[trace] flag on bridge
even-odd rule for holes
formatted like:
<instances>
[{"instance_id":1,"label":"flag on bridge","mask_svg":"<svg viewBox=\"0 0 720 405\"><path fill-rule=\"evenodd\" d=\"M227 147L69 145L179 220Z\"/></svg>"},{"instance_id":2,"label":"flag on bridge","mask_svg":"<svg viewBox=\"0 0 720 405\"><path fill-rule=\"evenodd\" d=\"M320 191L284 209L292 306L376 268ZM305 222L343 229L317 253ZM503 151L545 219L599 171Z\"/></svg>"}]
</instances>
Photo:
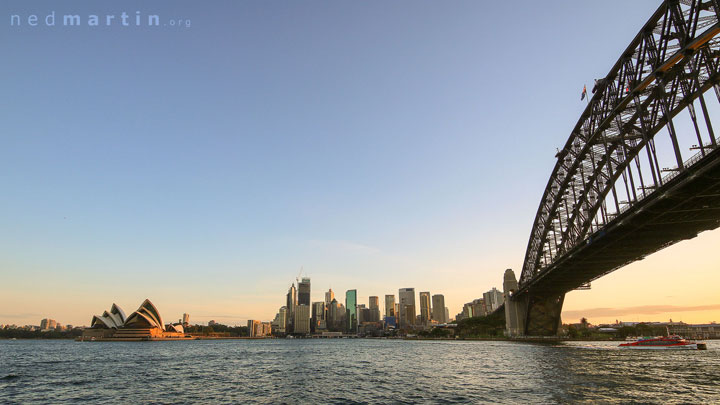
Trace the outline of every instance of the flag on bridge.
<instances>
[{"instance_id":1,"label":"flag on bridge","mask_svg":"<svg viewBox=\"0 0 720 405\"><path fill-rule=\"evenodd\" d=\"M583 90L581 94L581 101L587 96L587 92L586 87L584 84Z\"/></svg>"}]
</instances>

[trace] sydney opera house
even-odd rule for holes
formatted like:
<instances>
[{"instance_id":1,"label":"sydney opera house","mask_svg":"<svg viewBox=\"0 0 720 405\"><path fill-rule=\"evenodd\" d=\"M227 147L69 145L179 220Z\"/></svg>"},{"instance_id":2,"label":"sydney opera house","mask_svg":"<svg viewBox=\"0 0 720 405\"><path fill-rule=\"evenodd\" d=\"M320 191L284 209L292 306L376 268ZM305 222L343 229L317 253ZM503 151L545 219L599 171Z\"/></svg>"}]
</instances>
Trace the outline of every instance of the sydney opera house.
<instances>
[{"instance_id":1,"label":"sydney opera house","mask_svg":"<svg viewBox=\"0 0 720 405\"><path fill-rule=\"evenodd\" d=\"M184 339L191 338L184 333L183 325L179 323L164 325L158 310L147 298L135 312L126 317L124 311L114 303L109 312L105 311L101 316L93 316L90 327L85 329L79 340L121 340L126 341Z\"/></svg>"}]
</instances>

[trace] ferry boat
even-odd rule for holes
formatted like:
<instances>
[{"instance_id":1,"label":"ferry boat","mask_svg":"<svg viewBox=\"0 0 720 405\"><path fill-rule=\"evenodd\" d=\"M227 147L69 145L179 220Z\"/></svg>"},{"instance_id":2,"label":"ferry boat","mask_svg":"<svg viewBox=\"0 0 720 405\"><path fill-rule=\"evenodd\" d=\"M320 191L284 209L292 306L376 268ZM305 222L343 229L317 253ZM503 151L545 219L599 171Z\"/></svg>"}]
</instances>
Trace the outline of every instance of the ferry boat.
<instances>
[{"instance_id":1,"label":"ferry boat","mask_svg":"<svg viewBox=\"0 0 720 405\"><path fill-rule=\"evenodd\" d=\"M670 336L668 337L648 337L640 338L631 343L623 343L618 346L622 348L633 349L656 349L695 350L706 350L707 348L706 343L687 340L678 336Z\"/></svg>"}]
</instances>

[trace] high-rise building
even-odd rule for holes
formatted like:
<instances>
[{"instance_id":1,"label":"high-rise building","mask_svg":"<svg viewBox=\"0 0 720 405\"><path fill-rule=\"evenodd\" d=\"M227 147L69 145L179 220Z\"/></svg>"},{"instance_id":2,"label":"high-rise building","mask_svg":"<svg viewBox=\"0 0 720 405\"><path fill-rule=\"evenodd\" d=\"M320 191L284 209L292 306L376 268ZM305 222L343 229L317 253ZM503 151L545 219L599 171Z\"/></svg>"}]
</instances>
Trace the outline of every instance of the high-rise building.
<instances>
[{"instance_id":1,"label":"high-rise building","mask_svg":"<svg viewBox=\"0 0 720 405\"><path fill-rule=\"evenodd\" d=\"M346 293L345 305L346 309L346 328L348 333L357 333L357 290L348 290Z\"/></svg>"},{"instance_id":2,"label":"high-rise building","mask_svg":"<svg viewBox=\"0 0 720 405\"><path fill-rule=\"evenodd\" d=\"M492 289L483 294L483 297L487 311L488 313L493 312L499 308L504 302L503 294L498 290L494 287Z\"/></svg>"},{"instance_id":3,"label":"high-rise building","mask_svg":"<svg viewBox=\"0 0 720 405\"><path fill-rule=\"evenodd\" d=\"M302 334L310 334L310 306L302 304L299 304L295 309L293 328L294 326L293 333Z\"/></svg>"},{"instance_id":4,"label":"high-rise building","mask_svg":"<svg viewBox=\"0 0 720 405\"><path fill-rule=\"evenodd\" d=\"M317 302L313 302L312 308L311 327L311 332L315 332L321 329L326 329L325 302L319 301Z\"/></svg>"},{"instance_id":5,"label":"high-rise building","mask_svg":"<svg viewBox=\"0 0 720 405\"><path fill-rule=\"evenodd\" d=\"M421 325L425 326L429 325L431 316L431 299L430 292L419 292L420 312L420 321Z\"/></svg>"},{"instance_id":6,"label":"high-rise building","mask_svg":"<svg viewBox=\"0 0 720 405\"><path fill-rule=\"evenodd\" d=\"M445 315L445 310L444 295L440 294L432 295L432 311L433 319L437 322L441 324L447 323L447 318Z\"/></svg>"},{"instance_id":7,"label":"high-rise building","mask_svg":"<svg viewBox=\"0 0 720 405\"><path fill-rule=\"evenodd\" d=\"M447 307L445 307L445 312L444 310L445 316L445 318L446 322L450 322L449 308Z\"/></svg>"},{"instance_id":8,"label":"high-rise building","mask_svg":"<svg viewBox=\"0 0 720 405\"><path fill-rule=\"evenodd\" d=\"M395 296L393 295L385 295L385 316L388 317L394 317L396 316L395 307Z\"/></svg>"},{"instance_id":9,"label":"high-rise building","mask_svg":"<svg viewBox=\"0 0 720 405\"><path fill-rule=\"evenodd\" d=\"M310 278L302 278L302 280L298 283L297 298L298 305L305 305L310 306L310 299L311 287Z\"/></svg>"},{"instance_id":10,"label":"high-rise building","mask_svg":"<svg viewBox=\"0 0 720 405\"><path fill-rule=\"evenodd\" d=\"M404 328L412 326L415 324L416 317L415 294L414 288L403 288L399 290L399 319L400 320L399 324L400 328Z\"/></svg>"},{"instance_id":11,"label":"high-rise building","mask_svg":"<svg viewBox=\"0 0 720 405\"><path fill-rule=\"evenodd\" d=\"M190 317L188 313L183 313L182 322L183 325L185 326L189 325L189 321Z\"/></svg>"},{"instance_id":12,"label":"high-rise building","mask_svg":"<svg viewBox=\"0 0 720 405\"><path fill-rule=\"evenodd\" d=\"M346 312L344 306L335 299L333 299L330 304L328 311L328 315L326 323L327 327L330 331L339 332L345 330L345 322Z\"/></svg>"},{"instance_id":13,"label":"high-rise building","mask_svg":"<svg viewBox=\"0 0 720 405\"><path fill-rule=\"evenodd\" d=\"M369 310L370 312L369 321L374 322L379 322L380 320L379 297L375 296L370 296L369 299Z\"/></svg>"},{"instance_id":14,"label":"high-rise building","mask_svg":"<svg viewBox=\"0 0 720 405\"><path fill-rule=\"evenodd\" d=\"M478 299L473 300L471 304L472 306L473 317L479 317L486 316L488 312L487 309L486 304L484 299L480 298Z\"/></svg>"},{"instance_id":15,"label":"high-rise building","mask_svg":"<svg viewBox=\"0 0 720 405\"><path fill-rule=\"evenodd\" d=\"M279 310L275 317L275 318L272 322L272 330L280 334L285 333L286 324L287 324L286 318L287 314L287 308L284 306L279 309Z\"/></svg>"},{"instance_id":16,"label":"high-rise building","mask_svg":"<svg viewBox=\"0 0 720 405\"><path fill-rule=\"evenodd\" d=\"M247 325L248 323L249 336L252 337L256 337L263 336L262 333L262 328L261 326L262 322L258 320L248 320Z\"/></svg>"},{"instance_id":17,"label":"high-rise building","mask_svg":"<svg viewBox=\"0 0 720 405\"><path fill-rule=\"evenodd\" d=\"M297 304L297 296L295 286L293 282L286 296L286 306L287 310L286 317L286 324L285 329L286 333L292 333L293 331L294 315Z\"/></svg>"},{"instance_id":18,"label":"high-rise building","mask_svg":"<svg viewBox=\"0 0 720 405\"><path fill-rule=\"evenodd\" d=\"M325 294L325 302L326 306L329 306L331 302L335 299L334 292L330 288Z\"/></svg>"}]
</instances>

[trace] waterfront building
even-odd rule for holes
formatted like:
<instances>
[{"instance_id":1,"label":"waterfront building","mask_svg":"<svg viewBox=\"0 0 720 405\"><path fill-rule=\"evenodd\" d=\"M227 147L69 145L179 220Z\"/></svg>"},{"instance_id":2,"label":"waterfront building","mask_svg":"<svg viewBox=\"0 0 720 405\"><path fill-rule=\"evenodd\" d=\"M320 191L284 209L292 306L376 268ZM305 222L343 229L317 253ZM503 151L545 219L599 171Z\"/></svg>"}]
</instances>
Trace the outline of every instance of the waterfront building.
<instances>
[{"instance_id":1,"label":"waterfront building","mask_svg":"<svg viewBox=\"0 0 720 405\"><path fill-rule=\"evenodd\" d=\"M286 315L286 322L285 329L286 333L292 333L293 331L294 314L297 303L297 296L295 287L294 282L289 289L286 298L286 306L287 310Z\"/></svg>"},{"instance_id":2,"label":"waterfront building","mask_svg":"<svg viewBox=\"0 0 720 405\"><path fill-rule=\"evenodd\" d=\"M437 323L442 324L447 323L447 318L445 313L445 309L444 295L440 294L436 294L432 296L432 317Z\"/></svg>"},{"instance_id":3,"label":"waterfront building","mask_svg":"<svg viewBox=\"0 0 720 405\"><path fill-rule=\"evenodd\" d=\"M445 318L446 322L450 322L449 308L447 307L445 307L444 314L445 314Z\"/></svg>"},{"instance_id":4,"label":"waterfront building","mask_svg":"<svg viewBox=\"0 0 720 405\"><path fill-rule=\"evenodd\" d=\"M263 337L268 336L272 333L272 328L271 323L267 322L262 322L258 320L248 320L248 328L250 337Z\"/></svg>"},{"instance_id":5,"label":"waterfront building","mask_svg":"<svg viewBox=\"0 0 720 405\"><path fill-rule=\"evenodd\" d=\"M296 307L295 310L293 328L294 326L293 333L300 334L309 334L311 330L310 329L310 306L302 304Z\"/></svg>"},{"instance_id":6,"label":"waterfront building","mask_svg":"<svg viewBox=\"0 0 720 405\"><path fill-rule=\"evenodd\" d=\"M494 287L492 289L483 294L483 298L486 308L486 312L491 313L498 309L504 302L503 294L498 290Z\"/></svg>"},{"instance_id":7,"label":"waterfront building","mask_svg":"<svg viewBox=\"0 0 720 405\"><path fill-rule=\"evenodd\" d=\"M182 319L182 323L184 326L188 326L189 325L190 317L188 313L183 313Z\"/></svg>"},{"instance_id":8,"label":"waterfront building","mask_svg":"<svg viewBox=\"0 0 720 405\"><path fill-rule=\"evenodd\" d=\"M346 293L345 305L346 313L346 329L348 333L357 333L357 290L347 290Z\"/></svg>"},{"instance_id":9,"label":"waterfront building","mask_svg":"<svg viewBox=\"0 0 720 405\"><path fill-rule=\"evenodd\" d=\"M681 322L671 323L667 327L668 333L672 335L679 335L687 338L700 339L720 339L720 324L715 323L703 324L686 324Z\"/></svg>"},{"instance_id":10,"label":"waterfront building","mask_svg":"<svg viewBox=\"0 0 720 405\"><path fill-rule=\"evenodd\" d=\"M309 307L311 304L310 299L311 289L311 285L310 278L302 278L298 284L297 295L297 305L305 305Z\"/></svg>"},{"instance_id":11,"label":"waterfront building","mask_svg":"<svg viewBox=\"0 0 720 405\"><path fill-rule=\"evenodd\" d=\"M431 312L431 303L430 292L419 292L420 314L420 324L423 326L428 326L430 322Z\"/></svg>"},{"instance_id":12,"label":"waterfront building","mask_svg":"<svg viewBox=\"0 0 720 405\"><path fill-rule=\"evenodd\" d=\"M260 325L261 325L261 321L257 320L248 320L247 323L248 330L250 338L251 337L258 337L262 331Z\"/></svg>"},{"instance_id":13,"label":"waterfront building","mask_svg":"<svg viewBox=\"0 0 720 405\"><path fill-rule=\"evenodd\" d=\"M399 296L399 328L406 328L415 325L416 316L415 297L415 292L414 288L403 288L399 290L398 298Z\"/></svg>"},{"instance_id":14,"label":"waterfront building","mask_svg":"<svg viewBox=\"0 0 720 405\"><path fill-rule=\"evenodd\" d=\"M396 311L395 296L393 295L385 295L385 317L396 317Z\"/></svg>"},{"instance_id":15,"label":"waterfront building","mask_svg":"<svg viewBox=\"0 0 720 405\"><path fill-rule=\"evenodd\" d=\"M104 339L109 340L142 340L165 339L180 339L185 337L183 327L181 323L164 325L158 310L147 298L134 313L126 318L121 308L114 303L109 311L105 311L101 316L93 316L90 327L83 331L82 340L88 340Z\"/></svg>"}]
</instances>

